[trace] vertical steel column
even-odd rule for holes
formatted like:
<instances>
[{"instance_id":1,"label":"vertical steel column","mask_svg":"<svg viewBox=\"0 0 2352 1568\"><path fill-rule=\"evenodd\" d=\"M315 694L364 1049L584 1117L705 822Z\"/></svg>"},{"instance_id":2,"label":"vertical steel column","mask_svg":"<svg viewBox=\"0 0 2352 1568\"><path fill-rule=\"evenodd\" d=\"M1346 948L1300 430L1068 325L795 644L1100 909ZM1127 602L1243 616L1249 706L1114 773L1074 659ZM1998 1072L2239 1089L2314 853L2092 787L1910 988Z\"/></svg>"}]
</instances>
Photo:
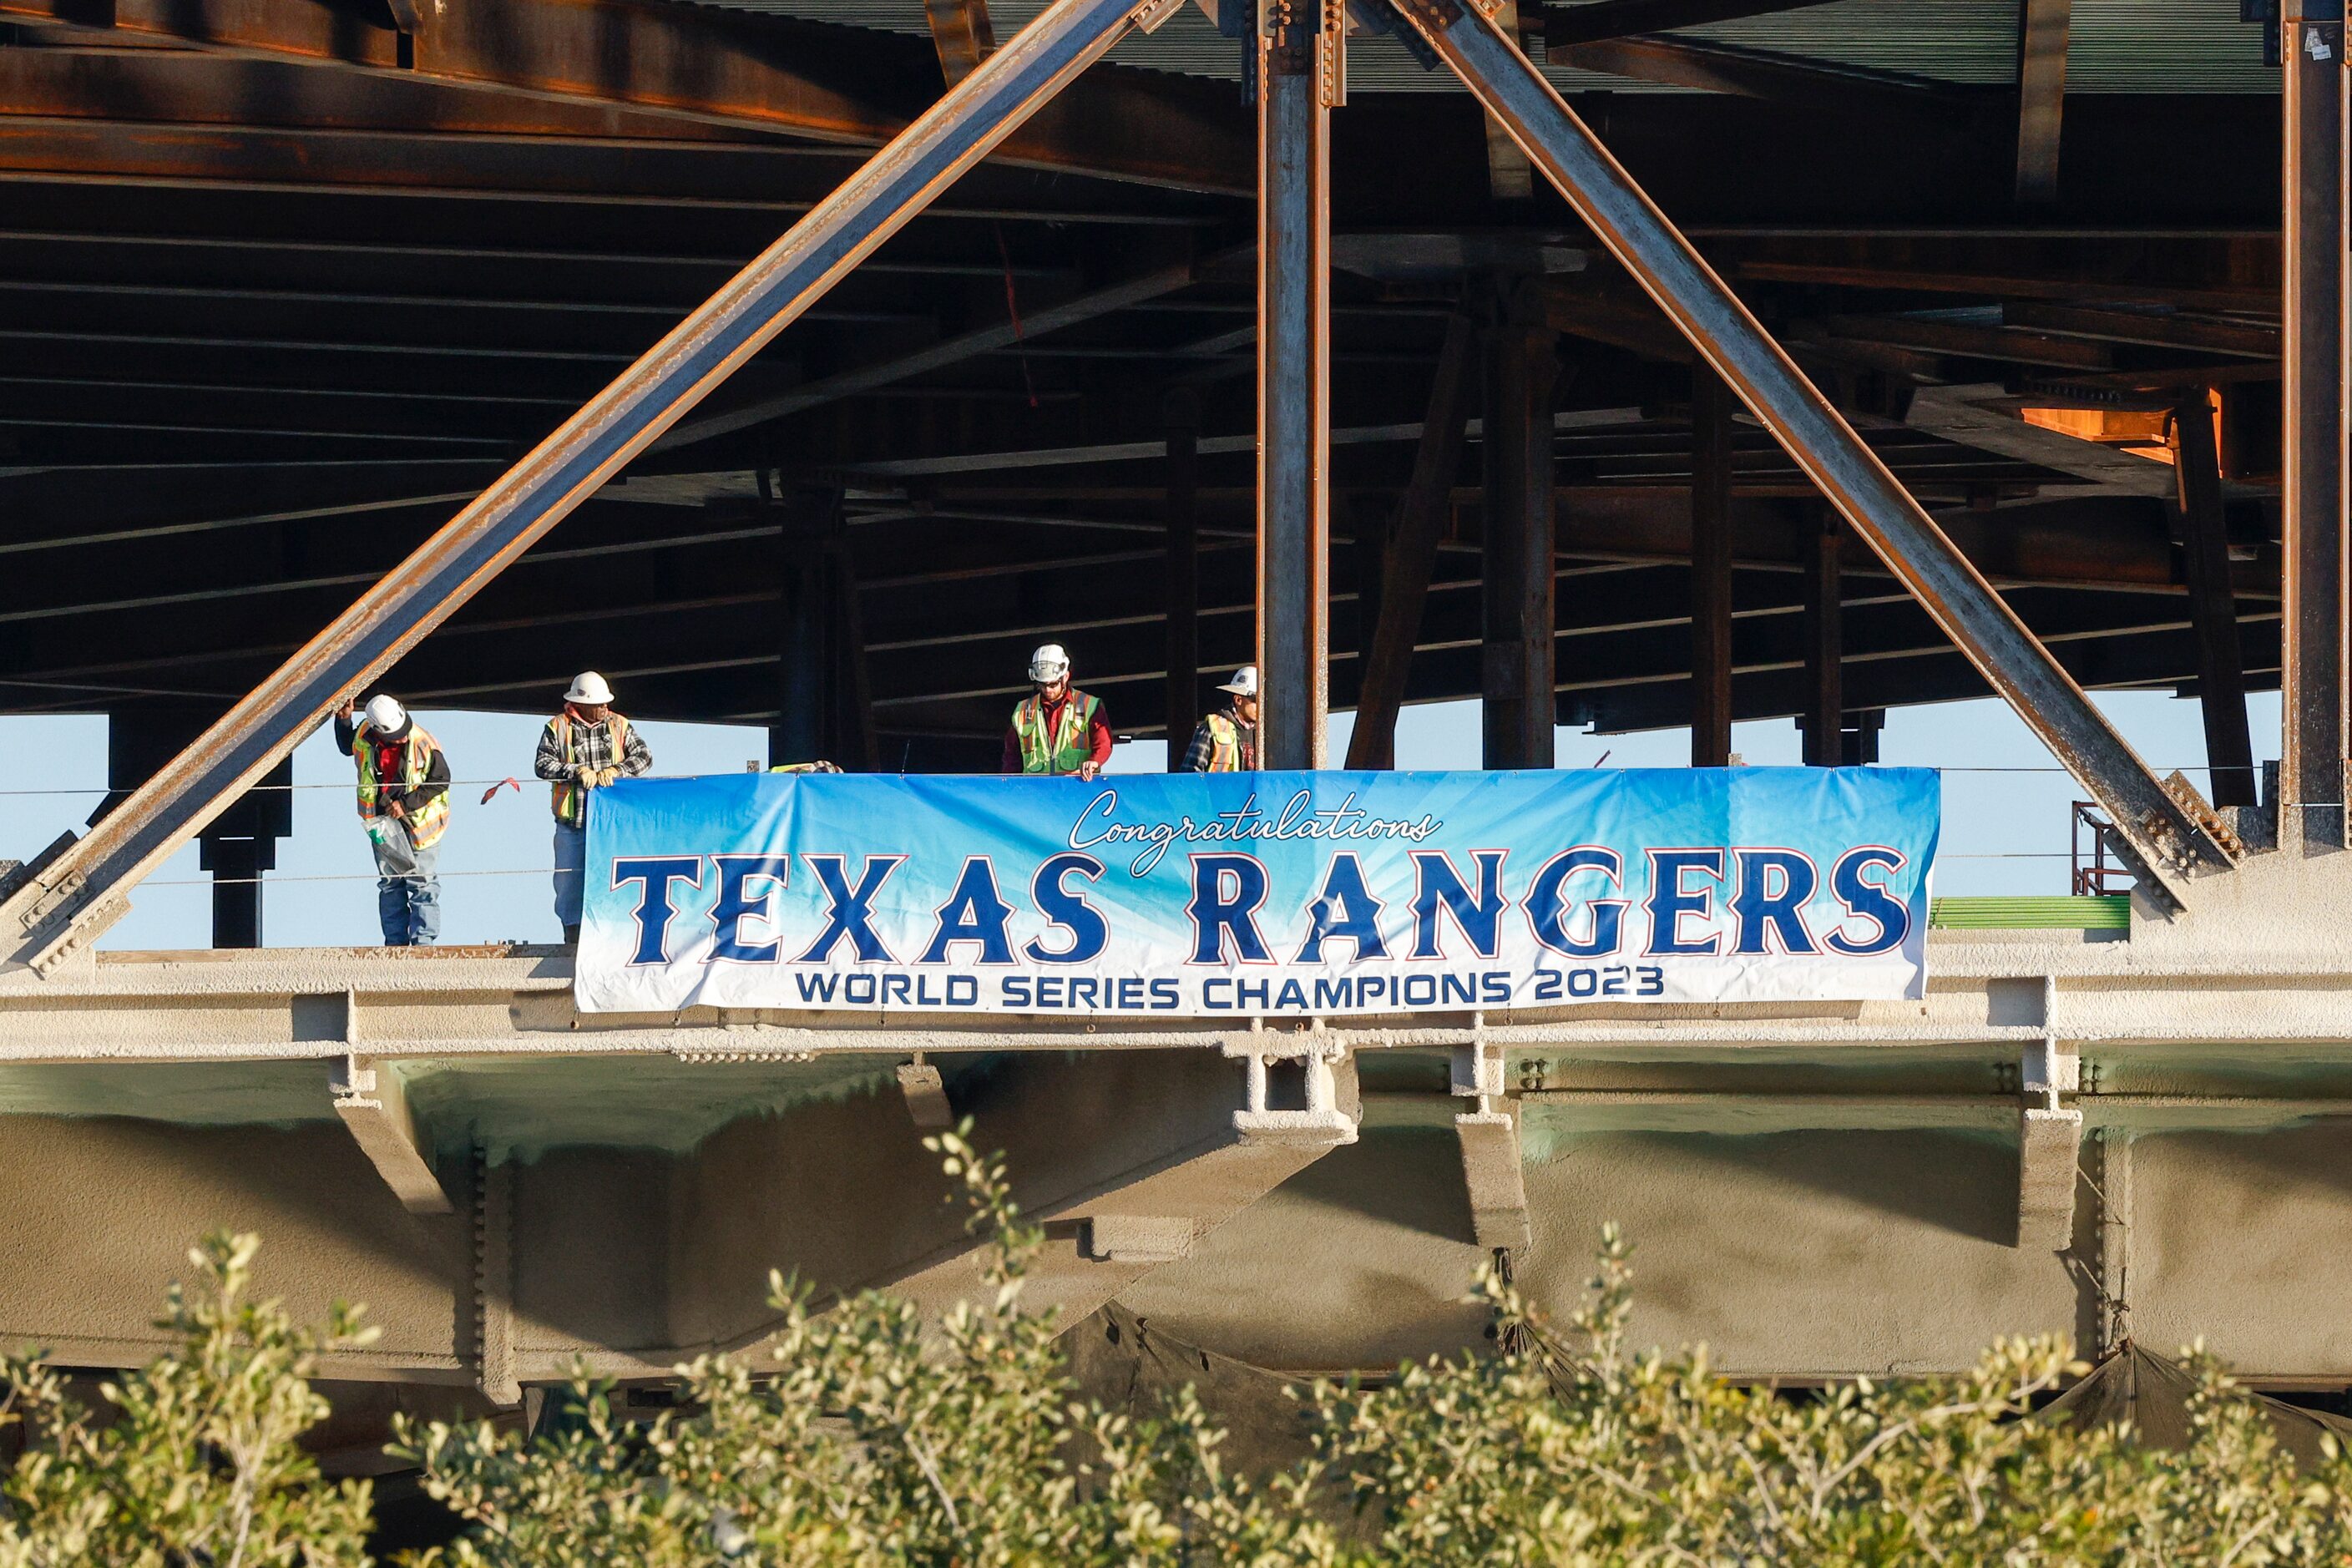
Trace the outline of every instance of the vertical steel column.
<instances>
[{"instance_id":1,"label":"vertical steel column","mask_svg":"<svg viewBox=\"0 0 2352 1568\"><path fill-rule=\"evenodd\" d=\"M1454 0L1398 0L1402 13L1511 134L1578 215L1740 397L1990 684L2117 824L2138 862L2150 898L2178 908L2187 879L2231 867L2232 855L2145 764L2059 664L1568 106L1563 98L1484 11Z\"/></svg>"},{"instance_id":2,"label":"vertical steel column","mask_svg":"<svg viewBox=\"0 0 2352 1568\"><path fill-rule=\"evenodd\" d=\"M351 691L388 668L769 342L1131 29L1159 26L1181 0L1056 0L867 163L268 678L98 826L43 868L0 907L0 963L27 963L45 974L91 941L127 907L124 892L282 758Z\"/></svg>"},{"instance_id":3,"label":"vertical steel column","mask_svg":"<svg viewBox=\"0 0 2352 1568\"><path fill-rule=\"evenodd\" d=\"M1264 0L1257 89L1261 155L1259 224L1257 647L1261 679L1261 763L1270 769L1315 769L1324 763L1328 660L1328 374L1329 110L1339 95L1339 30L1325 25L1326 5L1345 26L1340 0Z\"/></svg>"},{"instance_id":4,"label":"vertical steel column","mask_svg":"<svg viewBox=\"0 0 2352 1568\"><path fill-rule=\"evenodd\" d=\"M1692 366L1692 552L1691 582L1692 653L1691 766L1727 767L1731 752L1732 703L1732 395L1719 377L1704 363Z\"/></svg>"},{"instance_id":5,"label":"vertical steel column","mask_svg":"<svg viewBox=\"0 0 2352 1568\"><path fill-rule=\"evenodd\" d=\"M2248 807L2257 804L2240 632L2235 613L2214 421L2207 389L2199 387L2174 410L2176 473L2192 623L2199 647L2199 691L2205 732L2212 804Z\"/></svg>"},{"instance_id":6,"label":"vertical steel column","mask_svg":"<svg viewBox=\"0 0 2352 1568\"><path fill-rule=\"evenodd\" d=\"M1823 505L1819 508L1811 549L1803 563L1805 640L1806 708L1802 722L1805 765L1834 767L1843 763L1843 737L1841 550L1843 530L1834 510Z\"/></svg>"},{"instance_id":7,"label":"vertical steel column","mask_svg":"<svg viewBox=\"0 0 2352 1568\"><path fill-rule=\"evenodd\" d=\"M1168 771L1179 771L1199 716L1199 579L1197 491L1198 400L1189 390L1170 392L1163 404L1166 432L1165 694Z\"/></svg>"},{"instance_id":8,"label":"vertical steel column","mask_svg":"<svg viewBox=\"0 0 2352 1568\"><path fill-rule=\"evenodd\" d=\"M2309 855L2344 845L2347 729L2345 323L2343 289L2346 261L2343 0L2288 0L2283 8L2281 50L2284 79L2284 365L2283 700L2279 843Z\"/></svg>"},{"instance_id":9,"label":"vertical steel column","mask_svg":"<svg viewBox=\"0 0 2352 1568\"><path fill-rule=\"evenodd\" d=\"M1554 656L1556 609L1554 444L1551 397L1558 375L1557 340L1528 280L1498 280L1496 317L1487 337L1486 394L1483 428L1485 525L1482 616L1484 666L1482 686L1483 765L1489 769L1549 769L1554 762Z\"/></svg>"}]
</instances>

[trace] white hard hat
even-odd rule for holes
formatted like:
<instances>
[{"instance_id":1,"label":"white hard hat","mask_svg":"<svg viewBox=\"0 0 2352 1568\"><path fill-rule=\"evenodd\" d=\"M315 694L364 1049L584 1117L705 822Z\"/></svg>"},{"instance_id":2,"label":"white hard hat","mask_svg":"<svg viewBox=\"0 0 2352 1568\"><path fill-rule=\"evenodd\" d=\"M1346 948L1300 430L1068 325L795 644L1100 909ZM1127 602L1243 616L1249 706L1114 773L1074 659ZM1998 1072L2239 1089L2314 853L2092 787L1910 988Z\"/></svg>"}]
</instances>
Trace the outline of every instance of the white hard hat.
<instances>
[{"instance_id":1,"label":"white hard hat","mask_svg":"<svg viewBox=\"0 0 2352 1568\"><path fill-rule=\"evenodd\" d=\"M1259 679L1257 667L1253 664L1240 667L1230 680L1216 689L1241 697L1255 697L1258 695Z\"/></svg>"},{"instance_id":2,"label":"white hard hat","mask_svg":"<svg viewBox=\"0 0 2352 1568\"><path fill-rule=\"evenodd\" d=\"M406 715L402 704L388 695L378 694L366 704L365 716L369 727L380 732L388 734L401 729L406 721Z\"/></svg>"},{"instance_id":3,"label":"white hard hat","mask_svg":"<svg viewBox=\"0 0 2352 1568\"><path fill-rule=\"evenodd\" d=\"M613 694L604 679L597 672L591 670L579 674L564 696L565 702L593 706L609 705L613 700Z\"/></svg>"},{"instance_id":4,"label":"white hard hat","mask_svg":"<svg viewBox=\"0 0 2352 1568\"><path fill-rule=\"evenodd\" d=\"M1068 675L1070 659L1062 645L1050 643L1040 647L1033 653L1029 667L1029 676L1033 682L1045 683Z\"/></svg>"}]
</instances>

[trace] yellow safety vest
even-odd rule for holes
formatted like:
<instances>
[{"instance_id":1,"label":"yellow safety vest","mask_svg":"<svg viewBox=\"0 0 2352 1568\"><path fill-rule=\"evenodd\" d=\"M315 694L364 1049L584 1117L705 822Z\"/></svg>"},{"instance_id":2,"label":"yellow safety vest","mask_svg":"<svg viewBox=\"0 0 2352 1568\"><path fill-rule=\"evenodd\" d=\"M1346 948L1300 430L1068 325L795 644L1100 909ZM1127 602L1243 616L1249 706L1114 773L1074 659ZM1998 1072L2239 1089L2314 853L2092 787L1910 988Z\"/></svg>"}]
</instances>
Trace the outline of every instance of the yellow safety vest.
<instances>
[{"instance_id":1,"label":"yellow safety vest","mask_svg":"<svg viewBox=\"0 0 2352 1568\"><path fill-rule=\"evenodd\" d=\"M581 825L586 792L575 780L555 780L551 792L551 805L556 820L568 827ZM625 762L629 722L618 712L610 712L606 721L612 727L614 748L614 766ZM551 722L565 764L573 763L572 726L568 713L559 713Z\"/></svg>"},{"instance_id":2,"label":"yellow safety vest","mask_svg":"<svg viewBox=\"0 0 2352 1568\"><path fill-rule=\"evenodd\" d=\"M1034 693L1016 705L1013 724L1020 745L1024 774L1074 774L1090 756L1088 736L1100 702L1093 697L1073 689L1067 693L1059 712L1055 734L1047 734L1042 699Z\"/></svg>"},{"instance_id":3,"label":"yellow safety vest","mask_svg":"<svg viewBox=\"0 0 2352 1568\"><path fill-rule=\"evenodd\" d=\"M380 815L378 796L384 787L378 776L375 759L376 746L371 728L363 722L355 727L352 750L358 772L358 810L362 819L371 820ZM397 793L406 794L425 783L436 744L428 734L412 721L408 736L403 743L401 779ZM446 789L404 818L413 846L421 849L435 844L446 830L448 816L448 796Z\"/></svg>"},{"instance_id":4,"label":"yellow safety vest","mask_svg":"<svg viewBox=\"0 0 2352 1568\"><path fill-rule=\"evenodd\" d=\"M1213 712L1205 716L1203 721L1208 728L1211 739L1211 751L1208 772L1244 771L1238 724L1224 712Z\"/></svg>"}]
</instances>

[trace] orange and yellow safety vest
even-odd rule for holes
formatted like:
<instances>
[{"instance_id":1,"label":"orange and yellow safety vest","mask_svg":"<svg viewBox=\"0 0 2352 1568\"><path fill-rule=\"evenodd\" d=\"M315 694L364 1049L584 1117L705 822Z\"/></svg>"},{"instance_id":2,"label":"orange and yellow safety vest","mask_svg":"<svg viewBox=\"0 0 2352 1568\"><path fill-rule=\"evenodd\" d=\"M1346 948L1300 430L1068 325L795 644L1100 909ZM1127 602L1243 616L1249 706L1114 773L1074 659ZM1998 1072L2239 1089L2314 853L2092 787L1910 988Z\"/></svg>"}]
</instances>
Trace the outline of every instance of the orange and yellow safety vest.
<instances>
[{"instance_id":1,"label":"orange and yellow safety vest","mask_svg":"<svg viewBox=\"0 0 2352 1568\"><path fill-rule=\"evenodd\" d=\"M1033 694L1016 706L1013 724L1020 747L1024 774L1075 774L1090 757L1089 735L1099 705L1098 699L1074 689L1068 691L1056 714L1053 733L1048 734L1042 697Z\"/></svg>"},{"instance_id":2,"label":"orange and yellow safety vest","mask_svg":"<svg viewBox=\"0 0 2352 1568\"><path fill-rule=\"evenodd\" d=\"M569 827L581 826L586 792L575 780L565 779L553 782L551 792L551 805L557 822ZM608 712L607 722L611 725L614 759L616 765L627 756L628 721L618 712ZM560 713L551 721L565 763L572 763L572 727L569 712Z\"/></svg>"},{"instance_id":3,"label":"orange and yellow safety vest","mask_svg":"<svg viewBox=\"0 0 2352 1568\"><path fill-rule=\"evenodd\" d=\"M355 728L352 748L358 772L358 810L362 820L373 820L380 813L380 795L410 793L425 784L436 746L431 737L412 721L407 737L396 743L402 746L401 776L396 789L388 787L379 777L376 761L378 742L372 729L363 721ZM412 844L420 850L436 843L446 830L449 812L447 791L442 790L405 818Z\"/></svg>"}]
</instances>

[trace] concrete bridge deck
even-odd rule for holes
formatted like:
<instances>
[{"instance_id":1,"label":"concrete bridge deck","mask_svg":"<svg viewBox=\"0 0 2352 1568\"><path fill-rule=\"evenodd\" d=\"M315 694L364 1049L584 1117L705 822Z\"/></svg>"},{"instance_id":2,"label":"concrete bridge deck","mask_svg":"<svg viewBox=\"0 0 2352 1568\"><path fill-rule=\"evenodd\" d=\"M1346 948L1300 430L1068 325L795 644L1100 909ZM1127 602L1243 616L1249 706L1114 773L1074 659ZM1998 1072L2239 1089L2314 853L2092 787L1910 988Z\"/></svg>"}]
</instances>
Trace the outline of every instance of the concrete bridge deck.
<instances>
[{"instance_id":1,"label":"concrete bridge deck","mask_svg":"<svg viewBox=\"0 0 2352 1568\"><path fill-rule=\"evenodd\" d=\"M922 1127L970 1114L982 1143L1010 1153L1024 1205L1049 1223L1037 1296L1076 1314L1114 1299L1230 1354L1289 1370L1363 1367L1479 1342L1477 1315L1457 1299L1486 1248L1517 1249L1522 1280L1563 1309L1580 1287L1597 1226L1622 1222L1642 1247L1640 1333L1709 1342L1734 1374L1811 1379L1956 1367L1996 1333L2067 1331L2089 1346L2137 1333L2165 1348L2199 1332L2262 1381L2352 1387L2352 1332L2319 1306L2352 1282L2352 962L2336 878L2260 855L2170 921L2142 906L2128 930L1936 930L1924 1002L1654 1007L1337 1020L1306 1030L1179 1020L1144 1029L1087 1019L694 1011L662 1016L581 1016L570 1003L568 954L535 947L98 953L49 976L0 975L0 1339L49 1343L67 1363L109 1365L153 1352L148 1312L195 1233L223 1224L263 1233L267 1286L309 1311L339 1296L370 1302L384 1340L339 1360L337 1376L475 1385L495 1402L573 1363L646 1376L702 1348L755 1345L774 1321L762 1299L772 1266L837 1292L884 1284L942 1304L973 1282L968 1242L919 1142Z\"/></svg>"}]
</instances>

